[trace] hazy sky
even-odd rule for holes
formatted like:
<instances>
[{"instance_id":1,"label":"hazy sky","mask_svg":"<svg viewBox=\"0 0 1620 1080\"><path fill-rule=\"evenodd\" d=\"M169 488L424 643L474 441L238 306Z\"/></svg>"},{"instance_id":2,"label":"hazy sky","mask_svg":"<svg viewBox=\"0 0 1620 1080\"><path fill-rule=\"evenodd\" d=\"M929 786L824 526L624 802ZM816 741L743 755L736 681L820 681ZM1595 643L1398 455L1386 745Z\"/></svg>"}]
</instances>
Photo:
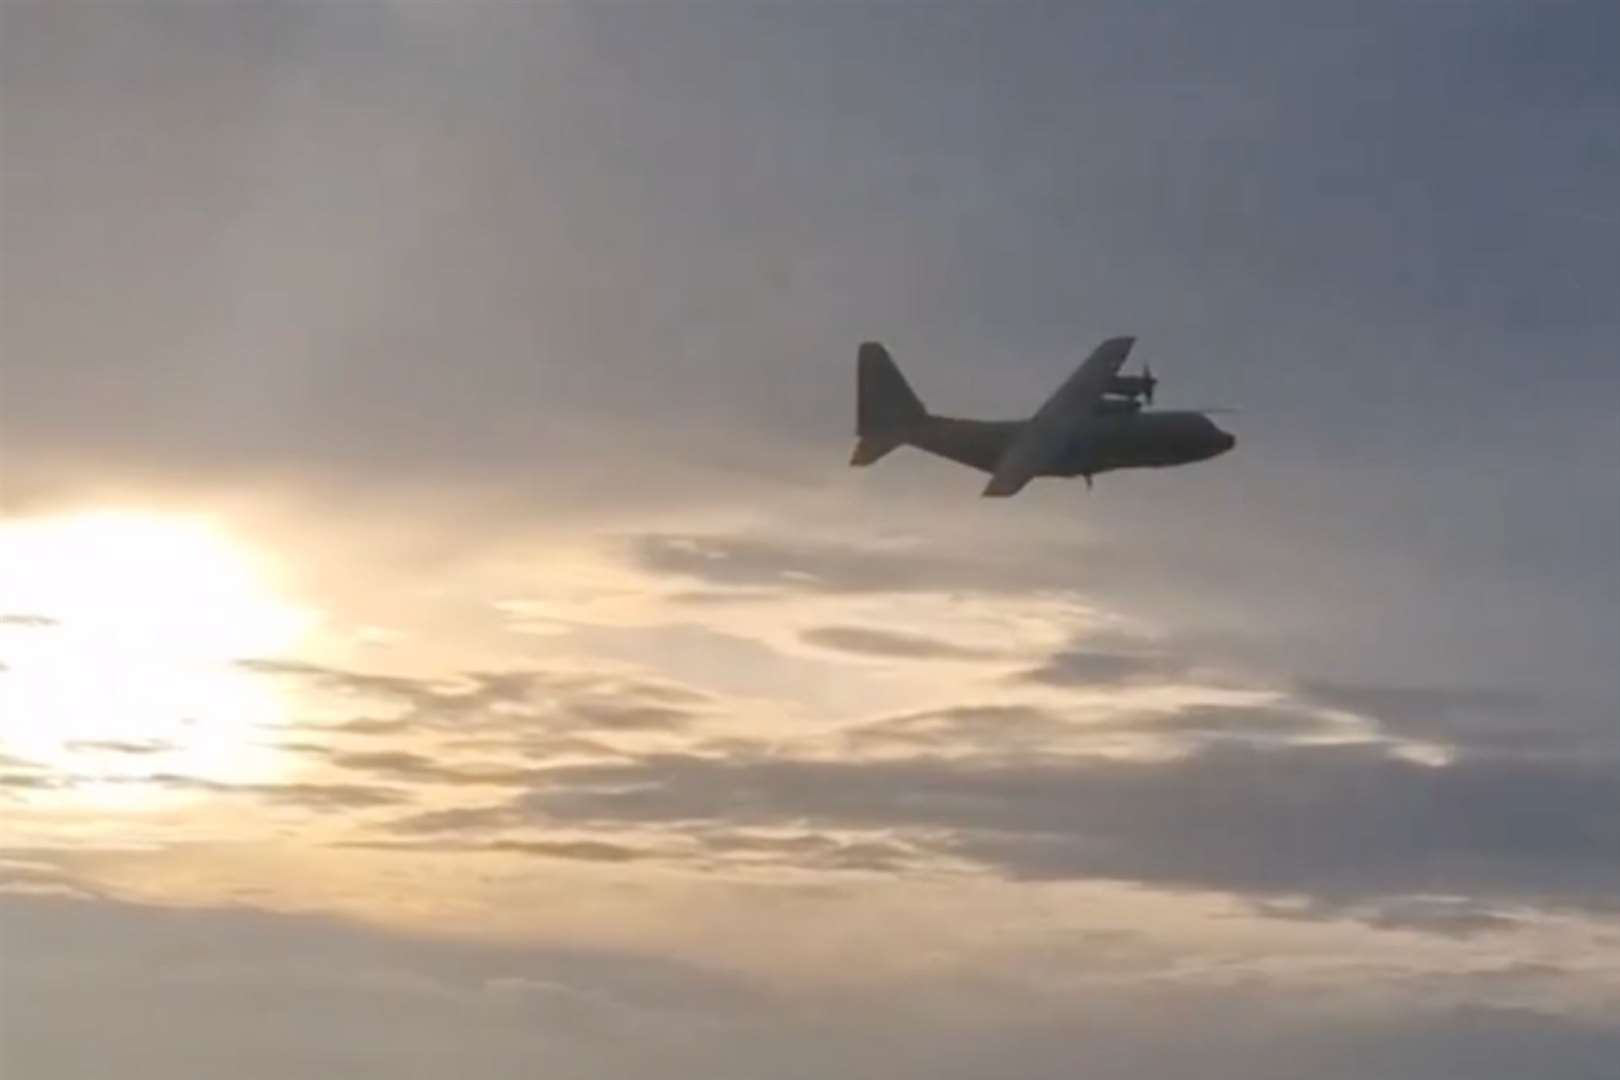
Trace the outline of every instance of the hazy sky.
<instances>
[{"instance_id":1,"label":"hazy sky","mask_svg":"<svg viewBox=\"0 0 1620 1080\"><path fill-rule=\"evenodd\" d=\"M21 1077L389 1077L1446 1078L1609 1078L1620 1049L1620 439L1620 12L1606 2L1194 3L32 3L0 4L0 1070ZM932 408L1005 418L1030 412L1100 338L1135 333L1167 406L1238 406L1235 452L1189 469L1035 484L1015 501L980 501L975 474L911 451L850 471L855 345L882 338Z\"/></svg>"}]
</instances>

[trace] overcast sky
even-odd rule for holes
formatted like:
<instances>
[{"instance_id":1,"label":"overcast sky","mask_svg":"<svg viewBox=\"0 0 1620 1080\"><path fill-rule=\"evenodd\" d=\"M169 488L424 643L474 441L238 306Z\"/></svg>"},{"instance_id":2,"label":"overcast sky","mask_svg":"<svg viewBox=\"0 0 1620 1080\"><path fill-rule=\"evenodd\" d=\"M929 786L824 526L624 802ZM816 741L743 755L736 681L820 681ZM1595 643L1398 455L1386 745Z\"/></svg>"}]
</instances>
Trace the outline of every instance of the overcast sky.
<instances>
[{"instance_id":1,"label":"overcast sky","mask_svg":"<svg viewBox=\"0 0 1620 1080\"><path fill-rule=\"evenodd\" d=\"M1091 1077L1606 1078L1620 1058L1620 571L1620 11L1602 2L1100 3L3 3L0 42L0 1065L22 1077L266 1077ZM1169 407L1234 406L1235 452L1185 469L1036 483L1014 501L980 501L975 474L911 451L850 471L856 344L883 339L932 409L1002 419L1031 412L1101 338L1133 333Z\"/></svg>"}]
</instances>

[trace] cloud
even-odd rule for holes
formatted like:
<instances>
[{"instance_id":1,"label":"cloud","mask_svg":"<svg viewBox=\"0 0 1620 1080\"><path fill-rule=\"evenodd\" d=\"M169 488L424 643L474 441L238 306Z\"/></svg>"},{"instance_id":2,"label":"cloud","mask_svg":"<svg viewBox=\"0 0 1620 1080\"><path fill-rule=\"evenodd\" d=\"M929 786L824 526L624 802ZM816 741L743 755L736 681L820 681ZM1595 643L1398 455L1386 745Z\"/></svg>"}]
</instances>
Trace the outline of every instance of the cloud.
<instances>
[{"instance_id":1,"label":"cloud","mask_svg":"<svg viewBox=\"0 0 1620 1080\"><path fill-rule=\"evenodd\" d=\"M23 613L5 613L0 615L0 626L7 626L31 629L42 629L61 625L58 619L42 615Z\"/></svg>"},{"instance_id":2,"label":"cloud","mask_svg":"<svg viewBox=\"0 0 1620 1080\"><path fill-rule=\"evenodd\" d=\"M68 782L54 776L31 772L0 772L0 789L21 790L49 790L66 786Z\"/></svg>"},{"instance_id":3,"label":"cloud","mask_svg":"<svg viewBox=\"0 0 1620 1080\"><path fill-rule=\"evenodd\" d=\"M1028 705L974 705L908 713L868 722L844 732L844 741L853 749L905 748L942 751L952 749L986 755L1009 751L1048 752L1062 741L1086 730L1050 710Z\"/></svg>"},{"instance_id":4,"label":"cloud","mask_svg":"<svg viewBox=\"0 0 1620 1080\"><path fill-rule=\"evenodd\" d=\"M1613 661L1619 533L1614 236L1539 207L1605 208L1619 184L1614 13L1602 5L1372 5L1300 19L1273 3L1188 7L1172 19L1123 0L1093 5L785 5L770 12L600 5L16 5L1 36L6 490L12 501L174 497L252 518L260 501L290 506L278 529L248 530L300 579L305 559L353 579L309 602L337 610L355 592L388 618L436 590L409 652L463 656L483 643L426 625L476 590L455 559L588 523L628 537L638 602L674 595L698 622L735 602L821 652L749 674L808 721L788 734L739 703L668 700L503 659L446 680L262 661L251 669L345 701L331 736L371 740L334 783L236 785L171 775L156 782L331 816L400 842L598 844L662 855L626 892L746 867L867 867L910 883L970 864L1048 919L1039 882L1108 880L1304 901L1312 916L1488 939L1497 920L1564 904L1600 911L1617 895ZM134 1076L421 1075L738 1076L1057 1077L1115 1077L1608 1076L1619 1053L1612 1021L1412 1002L1372 1019L1330 1000L1323 1023L1285 1027L1315 990L1250 994L1258 965L1225 969L1239 989L1196 1002L1111 988L1098 998L885 985L854 963L849 998L769 1019L732 1000L703 1013L721 1027L643 1046L630 1020L667 1001L552 962L491 961L341 927L100 907L6 912L4 1042L25 1076L84 1075L116 1060ZM858 475L846 469L854 340L884 336L935 408L987 413L1033 408L1092 339L1135 325L1177 400L1244 404L1243 453L1219 465L1032 490L1007 506L976 503L970 476L914 454ZM1050 699L1188 681L1183 657L1084 640L993 685L917 687L955 637L922 619L862 628L890 600L991 601L1075 592L1300 690L1277 704L1081 719ZM1302 746L1342 711L1457 753L1443 769L1390 757L1390 746ZM572 994L617 1003L620 1037L584 1048L545 1005ZM533 987L536 1015L490 1008L482 986L508 978ZM850 919L890 942L913 916L865 908ZM351 527L387 538L344 565L328 553ZM748 667L749 654L689 649L688 670ZM860 684L857 655L889 661L890 699ZM47 781L18 768L0 776L20 807ZM710 983L684 968L661 989L681 1003ZM401 571L422 533L435 534L430 573ZM1115 737L1135 758L1083 756L1083 739ZM537 545L516 575L556 578ZM836 684L852 702L821 709L813 689ZM1358 964L1359 927L1335 962ZM1278 937L1270 965L1301 962ZM780 918L780 942L811 928Z\"/></svg>"},{"instance_id":5,"label":"cloud","mask_svg":"<svg viewBox=\"0 0 1620 1080\"><path fill-rule=\"evenodd\" d=\"M1521 931L1532 926L1537 914L1533 909L1458 896L1415 894L1348 900L1291 897L1259 900L1253 906L1255 911L1273 919L1310 921L1331 920L1353 921L1380 930L1405 931L1462 940L1488 935Z\"/></svg>"},{"instance_id":6,"label":"cloud","mask_svg":"<svg viewBox=\"0 0 1620 1080\"><path fill-rule=\"evenodd\" d=\"M306 726L336 733L385 737L433 731L458 736L504 734L515 747L581 749L592 744L580 741L580 732L677 732L704 719L712 699L706 694L673 683L604 672L538 669L463 672L452 678L428 679L357 671L296 661L251 659L238 662L246 670L272 677L295 679L316 690L393 709L392 715L356 717Z\"/></svg>"},{"instance_id":7,"label":"cloud","mask_svg":"<svg viewBox=\"0 0 1620 1080\"><path fill-rule=\"evenodd\" d=\"M892 874L914 868L922 862L913 846L888 839L846 839L822 833L798 831L781 834L773 834L737 830L701 833L699 838L704 848L719 857L726 866L734 869L741 863L759 862L796 870L851 871Z\"/></svg>"},{"instance_id":8,"label":"cloud","mask_svg":"<svg viewBox=\"0 0 1620 1080\"><path fill-rule=\"evenodd\" d=\"M1379 684L1318 681L1306 683L1302 689L1307 694L1323 702L1354 711L1364 711L1381 718L1398 717L1415 721L1419 718L1438 723L1453 721L1457 714L1494 714L1506 711L1520 711L1535 707L1539 702L1534 696L1524 692L1493 688L1392 686Z\"/></svg>"},{"instance_id":9,"label":"cloud","mask_svg":"<svg viewBox=\"0 0 1620 1080\"><path fill-rule=\"evenodd\" d=\"M1085 561L1077 550L1070 561L1000 557L981 551L971 555L923 542L881 546L858 542L794 541L761 535L723 534L649 534L632 538L629 549L634 563L646 572L691 580L707 587L741 591L745 597L758 598L762 589L769 594L845 594L972 591L993 593L1072 589L1077 585L1072 567Z\"/></svg>"},{"instance_id":10,"label":"cloud","mask_svg":"<svg viewBox=\"0 0 1620 1080\"><path fill-rule=\"evenodd\" d=\"M96 895L96 890L87 886L55 863L38 858L31 852L10 852L0 848L0 896L26 896L88 899ZM0 1018L0 1034L4 1033L4 1021ZM4 933L4 924L0 921L0 933Z\"/></svg>"},{"instance_id":11,"label":"cloud","mask_svg":"<svg viewBox=\"0 0 1620 1080\"><path fill-rule=\"evenodd\" d=\"M586 730L627 731L678 731L690 725L696 715L693 710L669 705L643 704L632 701L597 700L573 703L568 709L568 715Z\"/></svg>"},{"instance_id":12,"label":"cloud","mask_svg":"<svg viewBox=\"0 0 1620 1080\"><path fill-rule=\"evenodd\" d=\"M917 753L950 753L971 762L989 763L1011 754L1035 761L1098 751L1106 745L1142 752L1151 742L1161 754L1168 748L1191 751L1210 741L1233 740L1280 745L1329 736L1339 741L1376 741L1360 732L1347 732L1344 726L1303 706L1240 706L1196 704L1173 710L1123 707L1099 712L1095 707L1073 715L1047 705L1019 704L961 706L900 714L860 724L841 732L843 743L855 752L908 750Z\"/></svg>"},{"instance_id":13,"label":"cloud","mask_svg":"<svg viewBox=\"0 0 1620 1080\"><path fill-rule=\"evenodd\" d=\"M655 852L597 840L577 840L501 838L461 843L447 839L436 841L346 841L336 844L337 848L391 852L430 852L472 854L512 854L530 857L613 864L636 862L655 856Z\"/></svg>"},{"instance_id":14,"label":"cloud","mask_svg":"<svg viewBox=\"0 0 1620 1080\"><path fill-rule=\"evenodd\" d=\"M1525 917L1488 905L1455 898L1409 897L1386 901L1355 912L1358 920L1382 929L1409 929L1425 933L1436 933L1457 937L1466 937L1517 930L1525 926Z\"/></svg>"},{"instance_id":15,"label":"cloud","mask_svg":"<svg viewBox=\"0 0 1620 1080\"><path fill-rule=\"evenodd\" d=\"M1600 752L1620 750L1620 732L1613 723L1599 719L1603 707L1591 704L1570 704L1548 695L1501 687L1392 685L1367 682L1308 681L1299 688L1298 695L1308 702L1366 717L1393 734L1486 751L1518 753L1567 753L1584 745Z\"/></svg>"},{"instance_id":16,"label":"cloud","mask_svg":"<svg viewBox=\"0 0 1620 1080\"><path fill-rule=\"evenodd\" d=\"M487 848L492 851L550 858L558 858L592 862L622 863L635 861L646 857L645 853L623 845L591 840L576 840L572 841L503 839L490 842Z\"/></svg>"},{"instance_id":17,"label":"cloud","mask_svg":"<svg viewBox=\"0 0 1620 1080\"><path fill-rule=\"evenodd\" d=\"M1297 706L1237 706L1202 704L1186 706L1172 713L1141 718L1130 730L1206 738L1231 738L1283 742L1315 736L1345 734L1338 726L1309 708Z\"/></svg>"},{"instance_id":18,"label":"cloud","mask_svg":"<svg viewBox=\"0 0 1620 1080\"><path fill-rule=\"evenodd\" d=\"M344 1075L356 1078L514 1075L543 1057L549 1075L579 1080L613 1071L612 1061L650 1070L657 1049L694 1023L748 1016L771 997L767 989L657 957L556 946L490 945L394 935L327 918L219 908L168 909L112 902L0 896L0 922L7 934L7 963L0 967L0 995L9 1005L0 1022L9 1067L43 1080L81 1075L114 1056L131 1077L213 1075L219 1068L249 1080L318 1073L341 1060ZM73 1035L85 1023L98 1031L94 1047ZM189 1025L159 1024L158 1017L189 1016ZM54 946L30 944L38 934L57 935ZM627 1058L612 1047L626 1038L634 1050ZM586 1001L595 1015L584 1025Z\"/></svg>"},{"instance_id":19,"label":"cloud","mask_svg":"<svg viewBox=\"0 0 1620 1080\"><path fill-rule=\"evenodd\" d=\"M1100 651L1069 650L1055 654L1039 665L1018 676L1019 681L1041 685L1061 687L1114 686L1135 682L1165 681L1185 672L1186 666L1164 656Z\"/></svg>"},{"instance_id":20,"label":"cloud","mask_svg":"<svg viewBox=\"0 0 1620 1080\"><path fill-rule=\"evenodd\" d=\"M150 784L180 791L197 791L219 796L240 796L256 798L272 804L311 811L358 810L399 805L409 801L410 796L403 790L366 785L305 782L271 783L231 783L200 777L169 773L158 773L138 777L120 778L114 782Z\"/></svg>"},{"instance_id":21,"label":"cloud","mask_svg":"<svg viewBox=\"0 0 1620 1080\"><path fill-rule=\"evenodd\" d=\"M243 670L263 675L295 678L321 688L358 696L374 697L413 704L424 699L433 699L451 692L440 684L413 677L365 673L340 669L297 660L249 658L236 662Z\"/></svg>"},{"instance_id":22,"label":"cloud","mask_svg":"<svg viewBox=\"0 0 1620 1080\"><path fill-rule=\"evenodd\" d=\"M995 658L999 655L994 649L962 645L924 635L869 627L849 626L824 626L802 631L799 638L809 644L834 651L886 659L921 660L937 659L954 660L979 660Z\"/></svg>"},{"instance_id":23,"label":"cloud","mask_svg":"<svg viewBox=\"0 0 1620 1080\"><path fill-rule=\"evenodd\" d=\"M174 744L161 740L87 740L73 741L66 744L69 749L77 751L88 751L133 756L153 755L166 753L174 749Z\"/></svg>"},{"instance_id":24,"label":"cloud","mask_svg":"<svg viewBox=\"0 0 1620 1080\"><path fill-rule=\"evenodd\" d=\"M425 811L389 821L378 827L388 832L409 834L418 833L429 834L473 830L491 830L522 823L523 817L506 804L461 806L438 810Z\"/></svg>"},{"instance_id":25,"label":"cloud","mask_svg":"<svg viewBox=\"0 0 1620 1080\"><path fill-rule=\"evenodd\" d=\"M412 725L407 718L388 719L365 717L358 717L336 723L319 725L321 729L336 733L360 736L391 737L408 733Z\"/></svg>"},{"instance_id":26,"label":"cloud","mask_svg":"<svg viewBox=\"0 0 1620 1080\"><path fill-rule=\"evenodd\" d=\"M301 797L383 806L413 786L511 788L507 800L429 809L380 825L387 833L466 850L493 850L491 843L553 843L552 830L590 830L587 842L640 853L628 835L651 828L665 836L658 855L672 865L870 870L903 876L933 866L971 864L1004 881L1128 881L1159 888L1227 891L1259 902L1293 895L1375 926L1428 923L1438 934L1495 925L1479 913L1518 903L1606 910L1619 880L1605 823L1620 815L1620 769L1610 760L1463 753L1442 768L1401 758L1395 744L1336 715L1455 707L1517 703L1515 696L1311 685L1293 698L1262 705L1197 704L1108 715L1012 701L903 712L843 728L823 744L693 737L692 725L715 701L639 694L637 681L577 673L522 671L421 683L310 667L279 671L339 689L381 689L406 704L405 714L425 729L500 750L499 760L402 750L332 750L330 764L375 775L388 786L318 786ZM1013 680L1051 687L1086 686L1081 674L1129 683L1191 669L1158 654L1104 653L1124 660L1090 668L1068 649ZM679 732L685 752L555 746L548 739L578 740L576 732ZM756 850L712 840L724 836L824 836L826 844L764 843ZM1405 898L1452 893L1480 911L1415 906ZM510 714L506 706L528 703L546 687L544 715ZM901 648L929 649L907 637Z\"/></svg>"},{"instance_id":27,"label":"cloud","mask_svg":"<svg viewBox=\"0 0 1620 1080\"><path fill-rule=\"evenodd\" d=\"M411 784L464 786L520 786L537 778L539 774L534 770L492 763L449 763L410 751L387 751L353 752L328 751L326 755L332 764L341 768L383 776L396 783Z\"/></svg>"},{"instance_id":28,"label":"cloud","mask_svg":"<svg viewBox=\"0 0 1620 1080\"><path fill-rule=\"evenodd\" d=\"M1332 902L1431 893L1612 910L1620 872L1612 857L1620 811L1620 770L1611 762L1518 760L1465 757L1440 768L1392 757L1383 746L1271 746L1218 742L1173 760L1135 761L1080 757L993 762L920 757L857 762L782 758L714 760L684 755L652 755L630 763L555 768L515 806L553 823L699 828L807 826L891 832L938 856L965 858L1009 879L1130 881L1162 887L1222 890L1250 896L1302 895Z\"/></svg>"},{"instance_id":29,"label":"cloud","mask_svg":"<svg viewBox=\"0 0 1620 1080\"><path fill-rule=\"evenodd\" d=\"M1078 1045L1091 1080L1291 1080L1301 1075L1343 1080L1366 1076L1585 1079L1604 1076L1620 1050L1620 1031L1611 1020L1491 1002L1488 976L1455 979L1444 990L1380 980L1377 1003L1258 969L1213 986L1184 985L1153 951L1137 952L1130 937L1082 938L1046 954L1083 973L1108 953L1101 979L1046 986L1028 956L980 955L966 971L935 963L899 978L872 969L829 983L793 983L732 974L631 949L419 935L376 929L324 916L275 914L243 906L166 908L101 899L0 896L0 925L7 931L7 961L0 969L8 1066L38 1080L58 1080L93 1073L110 1058L130 1077L230 1075L249 1080L320 1074L337 1060L352 1080L526 1076L540 1059L560 1079L674 1077L746 1080L760 1076L884 1076L904 1080L964 1080L991 1075L1017 1080L1073 1077ZM1116 963L1141 981L1118 978Z\"/></svg>"},{"instance_id":30,"label":"cloud","mask_svg":"<svg viewBox=\"0 0 1620 1080\"><path fill-rule=\"evenodd\" d=\"M25 790L46 790L66 786L66 781L41 764L0 752L0 789Z\"/></svg>"}]
</instances>

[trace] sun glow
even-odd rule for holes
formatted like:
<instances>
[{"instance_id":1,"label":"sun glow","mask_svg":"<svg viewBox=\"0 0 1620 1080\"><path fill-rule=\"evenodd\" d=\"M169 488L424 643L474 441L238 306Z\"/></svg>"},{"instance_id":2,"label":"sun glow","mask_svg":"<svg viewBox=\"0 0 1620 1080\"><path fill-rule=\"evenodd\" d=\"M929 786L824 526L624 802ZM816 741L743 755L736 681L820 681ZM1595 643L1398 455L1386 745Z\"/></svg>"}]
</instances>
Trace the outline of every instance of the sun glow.
<instances>
[{"instance_id":1,"label":"sun glow","mask_svg":"<svg viewBox=\"0 0 1620 1080\"><path fill-rule=\"evenodd\" d=\"M0 724L0 751L50 768L74 791L121 799L140 799L137 777L177 772L226 782L260 778L274 768L276 754L268 730L280 721L281 704L274 687L238 668L236 660L284 653L308 630L313 618L276 595L260 558L205 520L144 513L101 512L0 522Z\"/></svg>"}]
</instances>

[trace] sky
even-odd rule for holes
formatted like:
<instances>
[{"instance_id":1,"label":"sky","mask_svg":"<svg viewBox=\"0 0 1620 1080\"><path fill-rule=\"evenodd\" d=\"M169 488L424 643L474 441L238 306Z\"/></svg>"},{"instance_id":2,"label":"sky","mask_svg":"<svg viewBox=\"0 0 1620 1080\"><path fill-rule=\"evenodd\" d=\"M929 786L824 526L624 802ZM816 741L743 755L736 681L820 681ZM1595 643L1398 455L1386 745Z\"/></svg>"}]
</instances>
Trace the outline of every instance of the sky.
<instances>
[{"instance_id":1,"label":"sky","mask_svg":"<svg viewBox=\"0 0 1620 1080\"><path fill-rule=\"evenodd\" d=\"M1608 1077L1620 1046L1620 78L1614 5L1583 0L1398 3L670 2L4 3L0 42L0 1073L33 1078L125 1077L504 1077L1383 1078ZM1166 407L1233 407L1234 452L1187 468L1036 482L1015 500L980 500L981 476L911 450L850 470L856 344L883 340L931 409L1000 419L1028 415L1099 340L1133 333Z\"/></svg>"}]
</instances>

